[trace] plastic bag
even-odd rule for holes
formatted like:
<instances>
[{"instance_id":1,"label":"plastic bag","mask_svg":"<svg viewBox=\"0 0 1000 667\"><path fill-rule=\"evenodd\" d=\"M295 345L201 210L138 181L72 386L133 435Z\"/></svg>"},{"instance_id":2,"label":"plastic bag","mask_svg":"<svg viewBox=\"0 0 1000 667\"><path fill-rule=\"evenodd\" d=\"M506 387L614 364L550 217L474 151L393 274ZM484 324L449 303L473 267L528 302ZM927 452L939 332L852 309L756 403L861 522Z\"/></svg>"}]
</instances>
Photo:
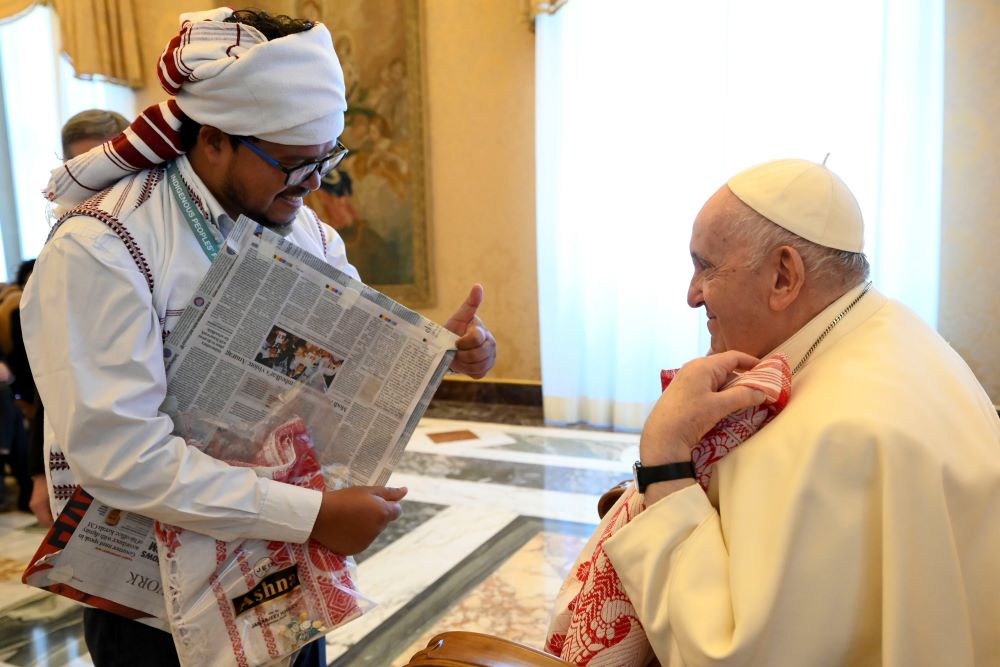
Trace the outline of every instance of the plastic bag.
<instances>
[{"instance_id":1,"label":"plastic bag","mask_svg":"<svg viewBox=\"0 0 1000 667\"><path fill-rule=\"evenodd\" d=\"M160 569L168 619L182 666L227 665L288 665L296 650L372 608L373 603L358 592L354 582L356 567L353 558L336 554L312 540L302 545L260 540L219 541L204 535L157 522L156 527ZM247 439L220 432L205 450L236 465L251 465L260 476L319 490L327 486L302 419L292 418L275 427L249 449ZM240 460L251 449L250 461ZM238 457L230 461L226 454Z\"/></svg>"}]
</instances>

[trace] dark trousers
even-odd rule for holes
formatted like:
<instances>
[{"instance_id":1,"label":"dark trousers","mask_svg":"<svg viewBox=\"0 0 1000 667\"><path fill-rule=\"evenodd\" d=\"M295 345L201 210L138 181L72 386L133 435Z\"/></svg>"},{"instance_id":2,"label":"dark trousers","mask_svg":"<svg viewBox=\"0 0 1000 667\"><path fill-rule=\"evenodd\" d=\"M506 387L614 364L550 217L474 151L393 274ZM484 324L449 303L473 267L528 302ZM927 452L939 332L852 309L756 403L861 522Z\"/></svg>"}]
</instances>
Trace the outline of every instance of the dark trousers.
<instances>
[{"instance_id":1,"label":"dark trousers","mask_svg":"<svg viewBox=\"0 0 1000 667\"><path fill-rule=\"evenodd\" d=\"M135 621L99 609L87 608L84 612L84 628L86 644L95 667L179 667L178 657L170 634ZM292 667L326 667L325 642L321 639L308 644L301 649Z\"/></svg>"}]
</instances>

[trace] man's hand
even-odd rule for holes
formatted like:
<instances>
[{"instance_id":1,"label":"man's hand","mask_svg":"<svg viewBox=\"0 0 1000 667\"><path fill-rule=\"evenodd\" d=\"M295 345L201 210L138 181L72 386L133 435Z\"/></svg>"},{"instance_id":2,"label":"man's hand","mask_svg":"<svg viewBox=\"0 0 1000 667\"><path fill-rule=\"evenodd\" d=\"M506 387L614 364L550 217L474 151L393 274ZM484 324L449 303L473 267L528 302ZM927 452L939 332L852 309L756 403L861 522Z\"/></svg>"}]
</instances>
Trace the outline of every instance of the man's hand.
<instances>
[{"instance_id":1,"label":"man's hand","mask_svg":"<svg viewBox=\"0 0 1000 667\"><path fill-rule=\"evenodd\" d=\"M32 492L29 502L29 507L35 516L39 524L46 528L51 528L53 524L53 519L50 506L45 477L44 475L36 475L32 477L33 486Z\"/></svg>"},{"instance_id":2,"label":"man's hand","mask_svg":"<svg viewBox=\"0 0 1000 667\"><path fill-rule=\"evenodd\" d=\"M408 493L406 488L357 486L324 493L320 510L310 536L332 551L345 555L353 555L366 549L384 529L401 514L400 500Z\"/></svg>"},{"instance_id":3,"label":"man's hand","mask_svg":"<svg viewBox=\"0 0 1000 667\"><path fill-rule=\"evenodd\" d=\"M765 396L762 392L746 387L731 387L723 391L718 390L736 370L748 370L757 364L759 360L742 352L728 351L696 359L684 365L656 403L645 423L640 440L640 459L645 467L690 460L692 450L706 433L725 416L764 402ZM663 482L650 485L645 498L647 506L669 493L692 483L689 479L676 482Z\"/></svg>"},{"instance_id":4,"label":"man's hand","mask_svg":"<svg viewBox=\"0 0 1000 667\"><path fill-rule=\"evenodd\" d=\"M14 377L8 366L4 362L0 361L0 384L7 384L13 382Z\"/></svg>"},{"instance_id":5,"label":"man's hand","mask_svg":"<svg viewBox=\"0 0 1000 667\"><path fill-rule=\"evenodd\" d=\"M458 351L451 365L451 369L477 379L484 377L496 362L496 342L494 337L475 313L483 301L484 291L482 286L477 283L472 288L466 300L444 325L445 328L459 336L456 345Z\"/></svg>"}]
</instances>

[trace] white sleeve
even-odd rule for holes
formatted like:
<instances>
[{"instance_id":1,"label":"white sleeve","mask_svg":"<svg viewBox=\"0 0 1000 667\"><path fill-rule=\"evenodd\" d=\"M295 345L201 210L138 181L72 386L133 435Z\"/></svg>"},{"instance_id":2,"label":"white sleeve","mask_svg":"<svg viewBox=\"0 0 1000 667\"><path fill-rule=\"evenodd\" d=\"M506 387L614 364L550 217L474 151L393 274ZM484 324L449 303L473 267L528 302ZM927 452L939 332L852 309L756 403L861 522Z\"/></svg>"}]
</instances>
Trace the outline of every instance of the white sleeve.
<instances>
[{"instance_id":1,"label":"white sleeve","mask_svg":"<svg viewBox=\"0 0 1000 667\"><path fill-rule=\"evenodd\" d=\"M101 502L220 539L255 538L302 543L309 537L323 495L316 491L258 478L252 470L234 467L203 454L172 434L172 419L159 411L166 389L161 333L149 288L121 241L98 221L88 218L73 218L46 245L38 259L21 308L28 355L54 436L80 485Z\"/></svg>"},{"instance_id":2,"label":"white sleeve","mask_svg":"<svg viewBox=\"0 0 1000 667\"><path fill-rule=\"evenodd\" d=\"M606 542L604 548L621 579L656 655L662 664L677 665L702 664L698 657L704 656L706 662L725 656L731 649L733 614L719 613L715 606L730 602L726 572L727 551L721 536L718 515L700 486L693 485L676 492L645 509ZM691 588L703 588L692 600L675 596L681 562L689 562L693 553L695 565L702 567ZM681 616L696 619L703 624L699 639L708 638L708 646L690 646L692 639L679 629ZM699 610L680 608L693 603L699 606ZM686 645L688 650L681 651L679 645Z\"/></svg>"},{"instance_id":3,"label":"white sleeve","mask_svg":"<svg viewBox=\"0 0 1000 667\"><path fill-rule=\"evenodd\" d=\"M651 505L604 544L661 664L692 666L777 667L811 665L916 665L973 664L974 660L948 657L969 655L968 596L958 555L965 546L938 536L955 534L939 467L900 439L883 448L874 432L838 427L782 456L777 450L791 451L788 440L780 437L740 453L739 468L720 481L721 514L698 485L687 487Z\"/></svg>"}]
</instances>

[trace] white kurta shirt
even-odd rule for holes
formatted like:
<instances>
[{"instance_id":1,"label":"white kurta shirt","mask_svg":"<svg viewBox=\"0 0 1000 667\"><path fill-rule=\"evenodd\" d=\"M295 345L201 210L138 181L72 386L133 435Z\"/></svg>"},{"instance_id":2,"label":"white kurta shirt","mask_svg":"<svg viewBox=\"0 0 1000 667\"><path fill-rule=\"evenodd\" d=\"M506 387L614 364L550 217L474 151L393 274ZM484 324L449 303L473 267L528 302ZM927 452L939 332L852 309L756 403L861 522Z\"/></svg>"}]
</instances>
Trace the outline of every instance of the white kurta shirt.
<instances>
[{"instance_id":1,"label":"white kurta shirt","mask_svg":"<svg viewBox=\"0 0 1000 667\"><path fill-rule=\"evenodd\" d=\"M171 193L162 168L136 173L83 205L97 208L101 220L80 214L65 220L42 249L22 301L22 319L30 363L45 409L45 447L49 468L50 499L55 512L61 509L73 484L79 484L101 502L221 539L256 538L301 543L307 539L319 510L322 493L260 478L252 470L233 467L205 455L172 434L172 420L158 410L166 394L162 340L177 321L210 265ZM299 211L288 239L356 278L358 272L348 263L341 238L305 207ZM190 194L210 222L219 243L233 223L182 155L175 161Z\"/></svg>"},{"instance_id":2,"label":"white kurta shirt","mask_svg":"<svg viewBox=\"0 0 1000 667\"><path fill-rule=\"evenodd\" d=\"M662 665L810 666L1000 666L1000 433L998 414L968 367L941 337L905 307L872 290L836 325L793 381L791 402L774 420L720 462L707 495L698 484L682 489L649 507L605 544ZM831 321L860 291L853 289L781 346L794 367Z\"/></svg>"}]
</instances>

